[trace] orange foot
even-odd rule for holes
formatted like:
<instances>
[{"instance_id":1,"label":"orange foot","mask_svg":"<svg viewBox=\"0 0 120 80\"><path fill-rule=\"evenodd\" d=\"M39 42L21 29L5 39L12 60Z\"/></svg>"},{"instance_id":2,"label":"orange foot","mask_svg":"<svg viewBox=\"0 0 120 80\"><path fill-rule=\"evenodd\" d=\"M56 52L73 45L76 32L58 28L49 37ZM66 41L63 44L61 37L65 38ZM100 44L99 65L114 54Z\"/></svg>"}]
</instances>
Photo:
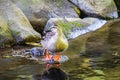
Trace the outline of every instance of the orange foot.
<instances>
[{"instance_id":1,"label":"orange foot","mask_svg":"<svg viewBox=\"0 0 120 80\"><path fill-rule=\"evenodd\" d=\"M47 61L52 60L52 58L55 62L59 62L60 60L60 53L59 52L55 55L51 55L47 52L49 51L47 49L45 55L44 60Z\"/></svg>"}]
</instances>

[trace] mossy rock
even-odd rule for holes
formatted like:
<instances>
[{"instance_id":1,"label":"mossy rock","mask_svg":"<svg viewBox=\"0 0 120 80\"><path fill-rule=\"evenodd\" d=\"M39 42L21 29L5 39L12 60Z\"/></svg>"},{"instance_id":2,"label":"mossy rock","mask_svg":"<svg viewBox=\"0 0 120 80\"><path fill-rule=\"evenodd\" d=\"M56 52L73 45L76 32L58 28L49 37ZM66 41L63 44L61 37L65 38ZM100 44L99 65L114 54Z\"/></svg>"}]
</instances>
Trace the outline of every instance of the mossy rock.
<instances>
[{"instance_id":1,"label":"mossy rock","mask_svg":"<svg viewBox=\"0 0 120 80\"><path fill-rule=\"evenodd\" d=\"M79 16L76 12L74 8L76 7L68 1L66 0L10 0L17 5L24 13L30 21L35 18L39 19L44 18L48 19L53 18L63 17L67 16L65 17L79 18Z\"/></svg>"},{"instance_id":2,"label":"mossy rock","mask_svg":"<svg viewBox=\"0 0 120 80\"><path fill-rule=\"evenodd\" d=\"M78 29L83 29L87 26L91 24L89 23L88 23L85 21L79 18L52 18L50 19L49 19L46 25L44 30L46 31L50 29L51 27L56 26L62 29L63 32L68 39L70 34L70 33Z\"/></svg>"},{"instance_id":3,"label":"mossy rock","mask_svg":"<svg viewBox=\"0 0 120 80\"><path fill-rule=\"evenodd\" d=\"M106 18L110 19L108 18L114 18L118 17L117 14L117 10L116 6L114 2L114 0L93 0L95 1L91 0L68 0L70 1L75 5L81 10L81 14L80 17L83 18L88 16L91 17L102 17L106 19ZM112 14L115 12L116 12L116 14Z\"/></svg>"},{"instance_id":4,"label":"mossy rock","mask_svg":"<svg viewBox=\"0 0 120 80\"><path fill-rule=\"evenodd\" d=\"M7 45L9 45L15 42L14 41L12 34L11 36L11 31L10 31L6 22L2 16L0 14L0 45L2 46Z\"/></svg>"},{"instance_id":5,"label":"mossy rock","mask_svg":"<svg viewBox=\"0 0 120 80\"><path fill-rule=\"evenodd\" d=\"M5 34L4 33L3 38L6 38L6 39L5 41L10 38L14 44L13 40L14 41L16 42L14 43L27 42L36 42L40 40L41 39L41 35L37 32L35 31L26 17L20 9L14 4L10 1L8 0L3 0L5 1L0 1L0 12L1 10L0 14L1 18L0 16L1 20L1 28L3 29L5 30L3 30ZM1 33L3 33L2 31ZM6 37L7 35L7 38Z\"/></svg>"},{"instance_id":6,"label":"mossy rock","mask_svg":"<svg viewBox=\"0 0 120 80\"><path fill-rule=\"evenodd\" d=\"M13 4L14 5L10 4L12 5L8 8L7 6L7 8L8 10L6 11L10 13L8 15L7 13L9 24L9 28L11 31L13 35L16 39L17 42L21 41L19 42L24 41L31 41L29 42L33 41L33 42L39 39L40 39L41 35L40 37L40 34L35 31L31 25L26 17L19 8L18 8ZM11 18L14 16L16 18Z\"/></svg>"}]
</instances>

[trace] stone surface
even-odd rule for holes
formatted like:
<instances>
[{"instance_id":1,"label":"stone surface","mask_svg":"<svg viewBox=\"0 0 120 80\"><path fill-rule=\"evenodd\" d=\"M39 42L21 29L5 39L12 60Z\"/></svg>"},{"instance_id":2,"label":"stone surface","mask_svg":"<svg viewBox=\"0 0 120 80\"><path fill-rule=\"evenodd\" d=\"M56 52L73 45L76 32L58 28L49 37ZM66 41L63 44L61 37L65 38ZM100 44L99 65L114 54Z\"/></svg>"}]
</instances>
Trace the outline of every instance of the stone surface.
<instances>
[{"instance_id":1,"label":"stone surface","mask_svg":"<svg viewBox=\"0 0 120 80\"><path fill-rule=\"evenodd\" d=\"M120 17L120 0L114 0L115 3L117 8L118 13L118 17Z\"/></svg>"},{"instance_id":2,"label":"stone surface","mask_svg":"<svg viewBox=\"0 0 120 80\"><path fill-rule=\"evenodd\" d=\"M41 19L34 19L30 20L30 22L34 29L38 32L42 34L43 34L43 31L44 27L46 24L48 20L49 19L43 18Z\"/></svg>"},{"instance_id":3,"label":"stone surface","mask_svg":"<svg viewBox=\"0 0 120 80\"><path fill-rule=\"evenodd\" d=\"M74 9L75 7L74 5L70 3L66 0L11 0L21 9L22 9L25 14L29 20L31 20L35 18L47 18L47 19L51 18L66 17L71 17L69 18L73 17L74 18L79 17L75 11Z\"/></svg>"},{"instance_id":4,"label":"stone surface","mask_svg":"<svg viewBox=\"0 0 120 80\"><path fill-rule=\"evenodd\" d=\"M68 39L74 38L82 34L84 34L91 31L95 30L101 27L101 25L102 25L107 21L103 21L96 18L86 18L82 19L78 18L53 18L49 19L44 29L46 32L48 30L55 25L58 27L60 27L65 35Z\"/></svg>"},{"instance_id":5,"label":"stone surface","mask_svg":"<svg viewBox=\"0 0 120 80\"><path fill-rule=\"evenodd\" d=\"M116 18L117 16L117 10L113 0L68 0L71 2L77 6L78 6L81 11L81 18L82 17L86 16L87 17L88 16L97 17L101 18L99 17L105 17L103 18L107 17L114 18L112 17ZM84 13L83 15L82 13L83 11ZM115 14L113 13L116 12Z\"/></svg>"},{"instance_id":6,"label":"stone surface","mask_svg":"<svg viewBox=\"0 0 120 80\"><path fill-rule=\"evenodd\" d=\"M10 0L14 3L21 9L28 19L36 31L42 34L43 28L46 23L47 20L51 18L59 18L63 17L61 18L65 17L74 18L79 18L79 16L76 12L75 8L77 7L75 6L68 1L66 0Z\"/></svg>"},{"instance_id":7,"label":"stone surface","mask_svg":"<svg viewBox=\"0 0 120 80\"><path fill-rule=\"evenodd\" d=\"M0 24L1 22L1 27L4 33L5 31L6 33L6 35L2 37L7 37L9 38L7 39L11 38L13 42L14 41L16 42L14 43L25 42L34 42L38 41L41 37L41 35L35 31L24 14L23 13L18 7L11 2L7 0L3 0L1 1L0 2L0 16L1 20ZM4 38L0 38L2 39Z\"/></svg>"},{"instance_id":8,"label":"stone surface","mask_svg":"<svg viewBox=\"0 0 120 80\"><path fill-rule=\"evenodd\" d=\"M3 45L7 43L9 44L11 44L9 43L14 41L12 36L11 33L11 32L8 27L7 23L2 16L1 11L0 14L0 45Z\"/></svg>"}]
</instances>

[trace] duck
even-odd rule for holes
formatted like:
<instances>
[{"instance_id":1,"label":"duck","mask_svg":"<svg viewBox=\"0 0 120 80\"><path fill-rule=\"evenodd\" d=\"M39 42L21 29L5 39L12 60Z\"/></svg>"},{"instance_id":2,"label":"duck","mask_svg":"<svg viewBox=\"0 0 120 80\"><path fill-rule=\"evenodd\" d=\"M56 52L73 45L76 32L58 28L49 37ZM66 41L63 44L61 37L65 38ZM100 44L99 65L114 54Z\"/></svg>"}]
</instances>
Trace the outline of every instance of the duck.
<instances>
[{"instance_id":1,"label":"duck","mask_svg":"<svg viewBox=\"0 0 120 80\"><path fill-rule=\"evenodd\" d=\"M47 61L52 61L50 60L57 62L61 61L60 60L60 58L61 52L65 51L68 47L68 41L64 34L63 33L61 28L57 26L53 25L55 26L50 27L50 29L46 31L44 31L45 35L43 36L43 40L41 40L41 44L43 47L44 49L45 47L46 52L45 50L45 55L44 60Z\"/></svg>"}]
</instances>

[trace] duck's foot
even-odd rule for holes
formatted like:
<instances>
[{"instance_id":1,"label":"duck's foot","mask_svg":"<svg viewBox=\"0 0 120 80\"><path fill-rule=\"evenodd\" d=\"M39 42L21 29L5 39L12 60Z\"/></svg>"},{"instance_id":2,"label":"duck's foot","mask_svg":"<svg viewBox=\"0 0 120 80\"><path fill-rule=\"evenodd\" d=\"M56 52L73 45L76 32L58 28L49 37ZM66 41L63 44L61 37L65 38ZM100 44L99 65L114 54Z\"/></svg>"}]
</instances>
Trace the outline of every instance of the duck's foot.
<instances>
[{"instance_id":1,"label":"duck's foot","mask_svg":"<svg viewBox=\"0 0 120 80\"><path fill-rule=\"evenodd\" d=\"M64 55L65 56L61 55L60 54L60 53L55 54L57 55L52 55L47 52L49 51L46 51L46 56L45 54L44 61L48 64L57 64L62 63L68 61L68 57Z\"/></svg>"},{"instance_id":2,"label":"duck's foot","mask_svg":"<svg viewBox=\"0 0 120 80\"><path fill-rule=\"evenodd\" d=\"M44 58L44 60L45 62L51 64L55 64L59 63L60 59L60 53L55 54L57 55L52 55L48 53L48 52L47 50Z\"/></svg>"}]
</instances>

